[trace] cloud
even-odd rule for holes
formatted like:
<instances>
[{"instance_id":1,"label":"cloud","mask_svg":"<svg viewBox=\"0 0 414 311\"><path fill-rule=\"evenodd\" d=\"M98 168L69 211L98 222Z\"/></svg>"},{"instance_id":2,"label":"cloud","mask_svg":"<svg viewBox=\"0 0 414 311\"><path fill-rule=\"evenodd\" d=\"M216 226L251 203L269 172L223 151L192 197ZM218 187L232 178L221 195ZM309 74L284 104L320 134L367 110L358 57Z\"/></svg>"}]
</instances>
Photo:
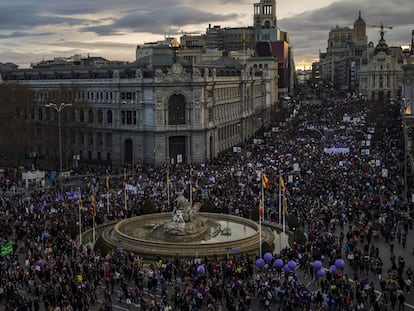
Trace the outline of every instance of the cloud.
<instances>
[{"instance_id":1,"label":"cloud","mask_svg":"<svg viewBox=\"0 0 414 311\"><path fill-rule=\"evenodd\" d=\"M94 49L98 48L103 49L126 48L131 49L131 51L135 51L137 44L133 43L123 43L110 41L100 42L92 41L88 42L82 41L66 41L62 40L60 41L52 44L50 45L61 47L66 47L71 48L75 47L79 49Z\"/></svg>"},{"instance_id":2,"label":"cloud","mask_svg":"<svg viewBox=\"0 0 414 311\"><path fill-rule=\"evenodd\" d=\"M183 32L198 32L203 33L210 23L224 27L236 27L253 26L253 4L259 0L211 0L207 2L196 0L156 0L148 1L126 0L112 0L86 1L82 0L60 1L45 1L40 6L37 0L20 0L12 2L4 0L0 0L0 61L5 62L10 55L9 47L13 45L14 50L29 52L34 51L31 58L48 56L58 48L59 55L68 54L74 49L79 53L89 53L88 49L102 53L102 57L114 56L114 46L120 45L123 52L129 48L123 45L123 41L133 49L121 58L133 57L136 44L160 39L167 34L177 36ZM295 59L311 61L318 59L318 52L326 50L329 31L337 25L341 27L348 25L352 27L360 12L368 25L378 25L382 22L393 27L392 31L387 29L386 40L391 45L408 44L414 24L412 17L412 0L312 0L297 0L293 3L286 2L278 3L279 28L289 33L290 42L294 49ZM369 41L377 42L379 29L375 27L367 27ZM35 41L29 39L34 36L38 36ZM18 40L25 37L28 40Z\"/></svg>"},{"instance_id":3,"label":"cloud","mask_svg":"<svg viewBox=\"0 0 414 311\"><path fill-rule=\"evenodd\" d=\"M110 24L98 26L84 27L80 31L89 32L93 32L100 36L107 35L117 35L132 32L142 32L162 35L169 32L178 33L184 26L193 25L207 24L210 22L224 22L229 20L238 18L238 15L234 13L221 15L209 13L195 8L180 6L176 6L172 8L167 7L149 11L141 10L136 10L127 14L124 16L115 20Z\"/></svg>"},{"instance_id":4,"label":"cloud","mask_svg":"<svg viewBox=\"0 0 414 311\"><path fill-rule=\"evenodd\" d=\"M0 34L0 39L17 38L26 37L43 36L47 36L52 34L54 34L50 32L38 33L34 33L26 32L16 31L9 34L5 34L5 35Z\"/></svg>"},{"instance_id":5,"label":"cloud","mask_svg":"<svg viewBox=\"0 0 414 311\"><path fill-rule=\"evenodd\" d=\"M10 30L23 29L32 29L36 27L53 26L66 24L67 25L73 25L71 26L82 24L85 20L77 18L53 15L47 13L40 10L35 6L31 5L23 6L25 5L8 6L0 5L0 27L1 31Z\"/></svg>"},{"instance_id":6,"label":"cloud","mask_svg":"<svg viewBox=\"0 0 414 311\"><path fill-rule=\"evenodd\" d=\"M379 27L372 26L378 26L382 23L387 26L392 26L393 30L386 29L385 38L390 46L398 46L409 43L411 32L414 28L411 10L406 9L412 6L412 0L401 0L389 1L367 0L361 1L351 0L335 1L327 6L314 10L306 11L302 13L283 18L278 21L280 28L288 32L291 44L294 48L294 54L296 59L318 60L318 51L325 52L329 35L329 31L337 26L342 27L347 26L351 28L358 17L359 10L367 25L367 30L368 40L377 43L379 38Z\"/></svg>"}]
</instances>

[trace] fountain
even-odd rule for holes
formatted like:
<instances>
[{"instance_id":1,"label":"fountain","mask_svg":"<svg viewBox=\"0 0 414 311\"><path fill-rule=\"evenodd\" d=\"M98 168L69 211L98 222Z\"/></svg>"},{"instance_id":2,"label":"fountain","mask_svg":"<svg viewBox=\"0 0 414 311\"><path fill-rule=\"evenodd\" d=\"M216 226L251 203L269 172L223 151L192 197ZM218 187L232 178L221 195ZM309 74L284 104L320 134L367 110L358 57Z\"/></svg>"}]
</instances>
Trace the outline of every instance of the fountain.
<instances>
[{"instance_id":1,"label":"fountain","mask_svg":"<svg viewBox=\"0 0 414 311\"><path fill-rule=\"evenodd\" d=\"M206 256L211 257L215 256L222 257L234 253L247 254L256 255L259 250L259 227L257 223L248 219L230 215L200 212L200 202L193 205L181 194L175 199L176 205L172 213L160 213L133 217L105 227L102 232L101 239L108 248L122 248L128 251L140 254L148 258L154 258L158 256L174 256L178 254L183 257ZM274 243L274 234L263 226L262 231L262 239L270 244Z\"/></svg>"},{"instance_id":2,"label":"fountain","mask_svg":"<svg viewBox=\"0 0 414 311\"><path fill-rule=\"evenodd\" d=\"M197 203L192 207L190 203L181 193L176 200L176 206L173 211L172 216L172 220L166 223L164 226L166 236L190 236L199 235L205 232L208 228L207 223L207 219L198 215L201 204Z\"/></svg>"}]
</instances>

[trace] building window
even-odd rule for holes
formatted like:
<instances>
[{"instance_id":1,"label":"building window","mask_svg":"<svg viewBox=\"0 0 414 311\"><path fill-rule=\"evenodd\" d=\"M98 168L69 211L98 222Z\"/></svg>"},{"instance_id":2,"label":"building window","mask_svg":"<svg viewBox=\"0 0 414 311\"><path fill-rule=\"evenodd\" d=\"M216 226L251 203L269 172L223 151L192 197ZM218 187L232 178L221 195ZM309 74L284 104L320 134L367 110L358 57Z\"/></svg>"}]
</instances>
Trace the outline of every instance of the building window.
<instances>
[{"instance_id":1,"label":"building window","mask_svg":"<svg viewBox=\"0 0 414 311\"><path fill-rule=\"evenodd\" d=\"M83 123L84 121L85 123L85 118L84 111L81 109L79 112L79 121Z\"/></svg>"},{"instance_id":2,"label":"building window","mask_svg":"<svg viewBox=\"0 0 414 311\"><path fill-rule=\"evenodd\" d=\"M132 112L131 111L127 111L127 121L126 119L127 123L128 124L132 124Z\"/></svg>"},{"instance_id":3,"label":"building window","mask_svg":"<svg viewBox=\"0 0 414 311\"><path fill-rule=\"evenodd\" d=\"M126 124L126 111L121 111L121 122L122 124Z\"/></svg>"},{"instance_id":4,"label":"building window","mask_svg":"<svg viewBox=\"0 0 414 311\"><path fill-rule=\"evenodd\" d=\"M107 148L112 146L112 133L106 133L105 136L105 144Z\"/></svg>"},{"instance_id":5,"label":"building window","mask_svg":"<svg viewBox=\"0 0 414 311\"><path fill-rule=\"evenodd\" d=\"M43 118L43 110L40 106L38 109L38 120L42 120Z\"/></svg>"},{"instance_id":6,"label":"building window","mask_svg":"<svg viewBox=\"0 0 414 311\"><path fill-rule=\"evenodd\" d=\"M168 109L168 119L169 125L176 125L185 124L186 122L185 114L186 112L186 106L185 99L183 95L172 95L169 100Z\"/></svg>"},{"instance_id":7,"label":"building window","mask_svg":"<svg viewBox=\"0 0 414 311\"><path fill-rule=\"evenodd\" d=\"M113 111L109 110L107 112L107 122L108 124L112 124L112 112Z\"/></svg>"},{"instance_id":8,"label":"building window","mask_svg":"<svg viewBox=\"0 0 414 311\"><path fill-rule=\"evenodd\" d=\"M97 119L99 124L102 124L103 122L103 111L99 109L97 112Z\"/></svg>"},{"instance_id":9,"label":"building window","mask_svg":"<svg viewBox=\"0 0 414 311\"><path fill-rule=\"evenodd\" d=\"M102 146L103 144L103 134L98 132L97 135L97 142L99 146Z\"/></svg>"},{"instance_id":10,"label":"building window","mask_svg":"<svg viewBox=\"0 0 414 311\"><path fill-rule=\"evenodd\" d=\"M121 122L122 124L135 125L137 122L137 115L136 111L124 110L122 111L121 112Z\"/></svg>"},{"instance_id":11,"label":"building window","mask_svg":"<svg viewBox=\"0 0 414 311\"><path fill-rule=\"evenodd\" d=\"M88 135L88 145L93 145L93 133L89 132Z\"/></svg>"},{"instance_id":12,"label":"building window","mask_svg":"<svg viewBox=\"0 0 414 311\"><path fill-rule=\"evenodd\" d=\"M93 110L90 109L88 112L88 121L89 123L93 123L94 119L93 121Z\"/></svg>"},{"instance_id":13,"label":"building window","mask_svg":"<svg viewBox=\"0 0 414 311\"><path fill-rule=\"evenodd\" d=\"M79 132L79 137L78 141L79 145L83 146L84 144L84 136L83 132Z\"/></svg>"}]
</instances>

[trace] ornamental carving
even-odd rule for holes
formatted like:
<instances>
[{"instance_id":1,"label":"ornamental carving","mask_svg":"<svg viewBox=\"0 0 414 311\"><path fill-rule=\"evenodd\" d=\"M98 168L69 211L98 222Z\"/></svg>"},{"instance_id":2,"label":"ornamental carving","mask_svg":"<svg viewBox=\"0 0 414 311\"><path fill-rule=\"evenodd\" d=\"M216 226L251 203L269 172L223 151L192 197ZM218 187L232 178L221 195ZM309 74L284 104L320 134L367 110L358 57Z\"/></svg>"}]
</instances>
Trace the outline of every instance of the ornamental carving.
<instances>
[{"instance_id":1,"label":"ornamental carving","mask_svg":"<svg viewBox=\"0 0 414 311\"><path fill-rule=\"evenodd\" d=\"M157 111L156 115L157 125L161 125L163 122L163 115L162 111Z\"/></svg>"},{"instance_id":2,"label":"ornamental carving","mask_svg":"<svg viewBox=\"0 0 414 311\"><path fill-rule=\"evenodd\" d=\"M194 99L196 100L200 100L201 94L202 93L198 90L194 91Z\"/></svg>"},{"instance_id":3,"label":"ornamental carving","mask_svg":"<svg viewBox=\"0 0 414 311\"><path fill-rule=\"evenodd\" d=\"M193 77L199 77L201 76L201 72L199 68L193 68Z\"/></svg>"},{"instance_id":4,"label":"ornamental carving","mask_svg":"<svg viewBox=\"0 0 414 311\"><path fill-rule=\"evenodd\" d=\"M201 109L194 109L194 120L196 124L199 124L201 121Z\"/></svg>"},{"instance_id":5,"label":"ornamental carving","mask_svg":"<svg viewBox=\"0 0 414 311\"><path fill-rule=\"evenodd\" d=\"M157 91L156 94L156 99L157 101L161 101L162 99L162 92L161 91Z\"/></svg>"},{"instance_id":6,"label":"ornamental carving","mask_svg":"<svg viewBox=\"0 0 414 311\"><path fill-rule=\"evenodd\" d=\"M168 71L166 75L164 77L164 81L166 82L185 81L192 77L191 76L185 69L177 69L176 66L174 70L170 69L168 69Z\"/></svg>"}]
</instances>

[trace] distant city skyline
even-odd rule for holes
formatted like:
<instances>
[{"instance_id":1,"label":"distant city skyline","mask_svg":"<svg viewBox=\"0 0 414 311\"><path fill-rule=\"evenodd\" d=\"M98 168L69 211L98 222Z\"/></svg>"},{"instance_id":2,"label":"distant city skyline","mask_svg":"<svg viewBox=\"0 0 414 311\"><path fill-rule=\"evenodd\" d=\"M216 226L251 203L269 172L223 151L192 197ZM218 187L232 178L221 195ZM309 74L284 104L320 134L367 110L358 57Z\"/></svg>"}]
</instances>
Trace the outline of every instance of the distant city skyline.
<instances>
[{"instance_id":1,"label":"distant city skyline","mask_svg":"<svg viewBox=\"0 0 414 311\"><path fill-rule=\"evenodd\" d=\"M53 2L43 3L33 0L19 0L12 2L0 0L0 63L11 62L25 68L44 59L51 59L55 57L67 57L77 54L99 56L112 60L134 61L136 45L161 40L168 36L178 37L183 33L204 33L209 24L224 27L247 27L253 25L253 4L260 1L242 0L212 1L206 2L188 0L158 0L139 2L132 0L112 1L108 0L90 1L73 0L69 2ZM396 0L392 1L378 0L316 0L312 1L304 0L289 1L279 0L277 4L278 25L280 29L289 33L290 43L294 50L294 59L297 68L309 68L311 63L318 60L319 52L325 52L330 28L348 26L352 28L360 10L367 25L368 40L377 43L379 38L379 27L368 27L383 24L394 27L386 30L385 38L390 46L398 46L410 44L414 22L412 18L412 0Z\"/></svg>"}]
</instances>

